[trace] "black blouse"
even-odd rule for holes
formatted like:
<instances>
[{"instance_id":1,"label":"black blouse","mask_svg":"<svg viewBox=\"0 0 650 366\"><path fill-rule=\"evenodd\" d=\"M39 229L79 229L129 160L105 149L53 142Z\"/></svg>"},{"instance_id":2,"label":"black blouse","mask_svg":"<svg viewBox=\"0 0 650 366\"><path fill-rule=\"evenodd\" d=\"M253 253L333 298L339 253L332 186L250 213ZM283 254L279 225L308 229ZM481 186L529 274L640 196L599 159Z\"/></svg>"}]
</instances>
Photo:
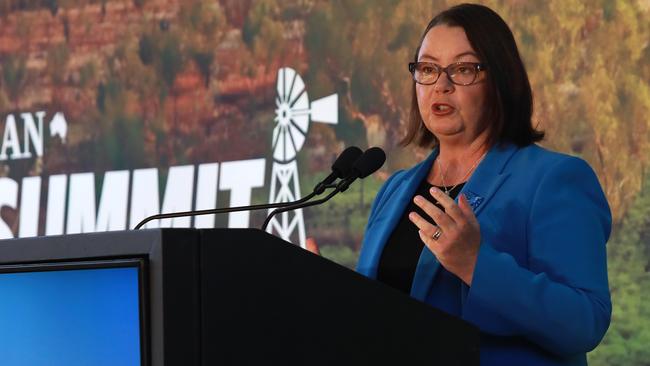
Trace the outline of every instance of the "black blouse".
<instances>
[{"instance_id":1,"label":"black blouse","mask_svg":"<svg viewBox=\"0 0 650 366\"><path fill-rule=\"evenodd\" d=\"M409 220L408 216L410 212L415 211L433 224L436 224L433 220L411 200L397 225L386 243L379 262L377 276L378 280L391 286L409 295L419 258L424 245L418 234L418 228ZM425 178L417 189L413 197L420 195L433 202L438 207L444 210L442 206L430 195L429 190L432 186ZM450 192L450 197L455 198L460 192L465 183L462 183L453 188ZM444 191L453 187L445 187L435 186Z\"/></svg>"}]
</instances>

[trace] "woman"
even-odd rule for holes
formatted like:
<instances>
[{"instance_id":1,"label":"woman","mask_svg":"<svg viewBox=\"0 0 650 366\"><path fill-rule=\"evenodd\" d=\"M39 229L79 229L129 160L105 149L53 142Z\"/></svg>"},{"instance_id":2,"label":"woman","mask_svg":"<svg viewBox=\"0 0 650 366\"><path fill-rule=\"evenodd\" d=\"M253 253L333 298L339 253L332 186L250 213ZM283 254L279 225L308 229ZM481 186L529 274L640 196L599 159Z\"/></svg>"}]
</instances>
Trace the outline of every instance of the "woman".
<instances>
[{"instance_id":1,"label":"woman","mask_svg":"<svg viewBox=\"0 0 650 366\"><path fill-rule=\"evenodd\" d=\"M532 94L527 75L510 29L496 13L484 6L463 4L449 9L436 16L427 26L413 63L409 65L414 81L411 117L405 142L435 147L426 160L407 170L395 173L380 190L372 207L358 265L358 272L388 284L440 309L466 320L481 329L481 365L586 365L586 354L600 342L610 322L611 306L606 267L605 244L610 234L611 214L597 177L583 160L543 149L535 144L544 136L532 127Z\"/></svg>"}]
</instances>

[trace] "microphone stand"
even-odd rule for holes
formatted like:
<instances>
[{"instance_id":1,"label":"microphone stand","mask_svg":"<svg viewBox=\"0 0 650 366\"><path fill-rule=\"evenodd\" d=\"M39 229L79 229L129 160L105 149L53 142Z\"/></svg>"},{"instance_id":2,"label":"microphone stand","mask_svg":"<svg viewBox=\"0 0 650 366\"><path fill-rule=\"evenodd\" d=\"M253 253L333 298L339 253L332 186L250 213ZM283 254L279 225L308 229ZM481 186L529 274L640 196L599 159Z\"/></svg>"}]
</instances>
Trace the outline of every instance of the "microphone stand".
<instances>
[{"instance_id":1,"label":"microphone stand","mask_svg":"<svg viewBox=\"0 0 650 366\"><path fill-rule=\"evenodd\" d=\"M271 220L275 215L280 213L302 208L308 207L321 204L329 200L335 195L341 191L340 185L327 185L329 186L333 186L336 188L325 197L320 199L308 202L302 203L297 203L278 208L274 210L268 215L261 228L262 231L266 231L266 229Z\"/></svg>"},{"instance_id":2,"label":"microphone stand","mask_svg":"<svg viewBox=\"0 0 650 366\"><path fill-rule=\"evenodd\" d=\"M231 207L210 209L190 211L178 212L152 215L144 219L135 226L134 230L138 230L143 226L150 221L158 219L165 219L190 216L197 216L209 214L218 214L251 210L249 211L274 208L280 208L294 205L298 205L308 201L318 194L323 192L315 190L299 200L291 202L283 202L263 204L244 206ZM328 184L323 186L326 188L337 188L337 185L333 184Z\"/></svg>"}]
</instances>

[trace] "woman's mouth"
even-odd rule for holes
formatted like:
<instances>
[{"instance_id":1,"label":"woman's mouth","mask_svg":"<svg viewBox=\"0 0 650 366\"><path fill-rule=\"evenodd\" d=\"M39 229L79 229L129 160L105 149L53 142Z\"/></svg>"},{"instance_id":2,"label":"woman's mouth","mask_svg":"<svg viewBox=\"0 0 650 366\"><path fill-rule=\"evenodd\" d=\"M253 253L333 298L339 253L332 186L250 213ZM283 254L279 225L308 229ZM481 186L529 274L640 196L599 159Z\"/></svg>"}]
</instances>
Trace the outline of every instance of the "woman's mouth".
<instances>
[{"instance_id":1,"label":"woman's mouth","mask_svg":"<svg viewBox=\"0 0 650 366\"><path fill-rule=\"evenodd\" d=\"M450 114L454 112L455 108L448 104L442 103L434 103L432 106L432 111L434 115L439 116L445 116Z\"/></svg>"}]
</instances>

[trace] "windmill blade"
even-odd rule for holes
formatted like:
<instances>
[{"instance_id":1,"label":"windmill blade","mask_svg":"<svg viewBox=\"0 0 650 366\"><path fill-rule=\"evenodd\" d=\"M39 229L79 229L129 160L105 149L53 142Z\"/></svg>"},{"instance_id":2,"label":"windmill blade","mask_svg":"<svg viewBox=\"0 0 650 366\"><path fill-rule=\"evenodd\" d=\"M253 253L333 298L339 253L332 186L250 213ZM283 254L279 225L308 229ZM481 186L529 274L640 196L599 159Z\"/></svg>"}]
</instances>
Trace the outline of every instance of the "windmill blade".
<instances>
[{"instance_id":1,"label":"windmill blade","mask_svg":"<svg viewBox=\"0 0 650 366\"><path fill-rule=\"evenodd\" d=\"M289 69L292 77L291 84L289 90L285 90L285 100L290 104L292 108L307 108L309 104L307 93L305 89L305 85L301 77L294 70L289 68L284 68L288 71Z\"/></svg>"},{"instance_id":2,"label":"windmill blade","mask_svg":"<svg viewBox=\"0 0 650 366\"><path fill-rule=\"evenodd\" d=\"M338 94L333 94L314 101L311 104L311 121L332 124L338 124Z\"/></svg>"},{"instance_id":3,"label":"windmill blade","mask_svg":"<svg viewBox=\"0 0 650 366\"><path fill-rule=\"evenodd\" d=\"M293 82L297 75L294 69L288 68L282 68L278 70L278 74L276 87L278 95L283 102L288 102L290 95L290 90L293 86Z\"/></svg>"},{"instance_id":4,"label":"windmill blade","mask_svg":"<svg viewBox=\"0 0 650 366\"><path fill-rule=\"evenodd\" d=\"M286 139L286 135L285 128L281 126L279 126L274 129L274 140L275 142L273 146L273 158L278 161L285 161L286 150L285 143ZM277 135L275 134L277 130Z\"/></svg>"},{"instance_id":5,"label":"windmill blade","mask_svg":"<svg viewBox=\"0 0 650 366\"><path fill-rule=\"evenodd\" d=\"M290 120L290 125L297 127L303 134L304 136L307 132L309 127L309 115L307 114L297 115L293 114Z\"/></svg>"},{"instance_id":6,"label":"windmill blade","mask_svg":"<svg viewBox=\"0 0 650 366\"><path fill-rule=\"evenodd\" d=\"M289 134L288 134L291 138L292 143L297 152L303 145L305 141L306 137L305 136L305 132L300 129L297 125L292 123L289 127Z\"/></svg>"}]
</instances>

